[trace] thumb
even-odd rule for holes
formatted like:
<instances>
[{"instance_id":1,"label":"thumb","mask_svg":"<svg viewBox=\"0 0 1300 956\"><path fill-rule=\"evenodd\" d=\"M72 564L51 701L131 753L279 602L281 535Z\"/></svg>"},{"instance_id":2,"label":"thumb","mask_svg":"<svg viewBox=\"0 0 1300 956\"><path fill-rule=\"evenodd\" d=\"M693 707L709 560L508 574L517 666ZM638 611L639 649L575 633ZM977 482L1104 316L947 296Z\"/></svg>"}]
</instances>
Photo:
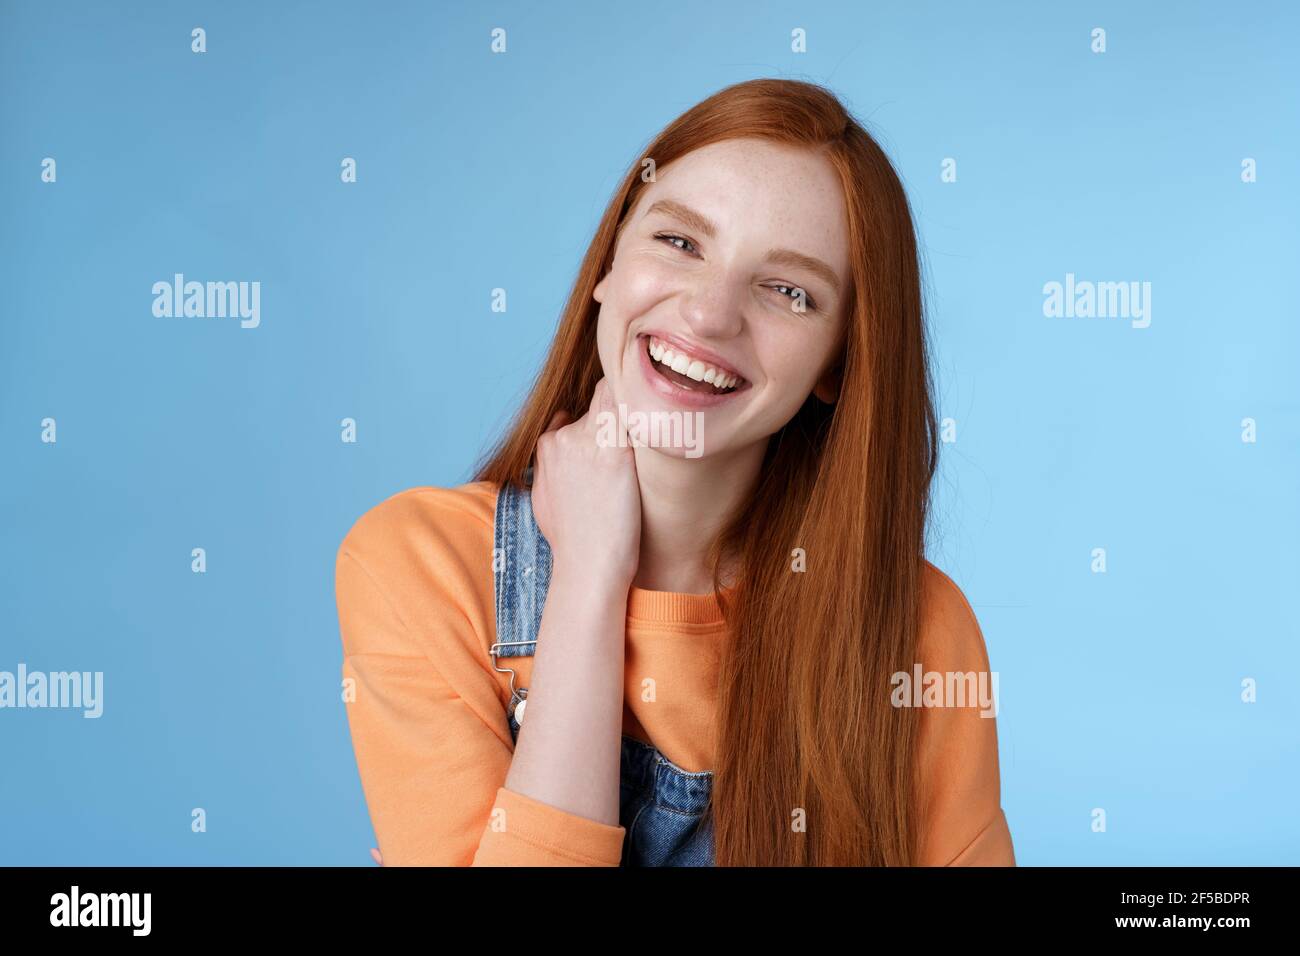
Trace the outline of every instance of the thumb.
<instances>
[{"instance_id":1,"label":"thumb","mask_svg":"<svg viewBox=\"0 0 1300 956\"><path fill-rule=\"evenodd\" d=\"M616 410L613 394L607 380L603 376L596 384L589 407L588 414L592 426L598 425L602 413L609 413L614 416Z\"/></svg>"},{"instance_id":2,"label":"thumb","mask_svg":"<svg viewBox=\"0 0 1300 956\"><path fill-rule=\"evenodd\" d=\"M626 447L628 443L628 434L627 423L622 420L617 409L612 389L606 378L601 378L596 384L584 423L588 434L592 436L597 446L602 447L611 445L618 448Z\"/></svg>"},{"instance_id":3,"label":"thumb","mask_svg":"<svg viewBox=\"0 0 1300 956\"><path fill-rule=\"evenodd\" d=\"M551 432L563 427L573 420L566 410L560 409L553 414L548 425L542 434ZM529 469L533 469L535 478L536 470L536 464L537 458L536 449L535 447L530 457Z\"/></svg>"}]
</instances>

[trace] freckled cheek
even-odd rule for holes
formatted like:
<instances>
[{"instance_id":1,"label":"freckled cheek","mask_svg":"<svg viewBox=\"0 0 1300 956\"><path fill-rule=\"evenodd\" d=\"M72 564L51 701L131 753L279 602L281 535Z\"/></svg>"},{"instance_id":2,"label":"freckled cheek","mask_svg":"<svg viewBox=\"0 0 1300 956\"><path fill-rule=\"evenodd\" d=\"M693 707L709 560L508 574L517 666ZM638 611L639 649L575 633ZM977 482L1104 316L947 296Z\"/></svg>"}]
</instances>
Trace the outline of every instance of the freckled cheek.
<instances>
[{"instance_id":1,"label":"freckled cheek","mask_svg":"<svg viewBox=\"0 0 1300 956\"><path fill-rule=\"evenodd\" d=\"M642 315L650 310L675 291L673 271L651 261L642 260L626 264L622 270L616 285L620 313L631 319Z\"/></svg>"},{"instance_id":2,"label":"freckled cheek","mask_svg":"<svg viewBox=\"0 0 1300 956\"><path fill-rule=\"evenodd\" d=\"M760 369L764 377L763 388L769 392L769 398L784 408L797 410L815 385L816 367L806 340L802 340L796 336L768 337L757 350Z\"/></svg>"}]
</instances>

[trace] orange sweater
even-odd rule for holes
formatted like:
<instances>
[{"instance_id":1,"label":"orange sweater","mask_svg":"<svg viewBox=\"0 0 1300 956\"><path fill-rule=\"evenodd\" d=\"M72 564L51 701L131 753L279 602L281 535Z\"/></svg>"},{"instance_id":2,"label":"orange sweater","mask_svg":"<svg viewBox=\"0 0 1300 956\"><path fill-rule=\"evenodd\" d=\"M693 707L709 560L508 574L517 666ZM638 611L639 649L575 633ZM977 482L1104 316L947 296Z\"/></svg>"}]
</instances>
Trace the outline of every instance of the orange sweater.
<instances>
[{"instance_id":1,"label":"orange sweater","mask_svg":"<svg viewBox=\"0 0 1300 956\"><path fill-rule=\"evenodd\" d=\"M453 488L419 487L398 493L367 511L348 532L337 553L336 592L344 654L342 675L353 682L347 713L361 781L385 865L516 865L619 866L625 830L555 808L503 787L514 749L507 719L509 676L495 671L487 651L495 636L492 558L495 485L474 483ZM710 769L717 667L726 627L714 596L656 592L633 587L629 593L625 651L624 733L655 745L664 755L689 773ZM922 865L1015 865L1011 837L1001 805L995 720L970 707L924 708L918 754L923 782ZM928 563L920 660L926 671L988 671L989 665L980 627L960 589ZM640 675L653 672L673 692L643 703ZM517 671L517 686L528 687L533 658L520 656L505 663ZM492 825L493 810L504 809L509 828Z\"/></svg>"}]
</instances>

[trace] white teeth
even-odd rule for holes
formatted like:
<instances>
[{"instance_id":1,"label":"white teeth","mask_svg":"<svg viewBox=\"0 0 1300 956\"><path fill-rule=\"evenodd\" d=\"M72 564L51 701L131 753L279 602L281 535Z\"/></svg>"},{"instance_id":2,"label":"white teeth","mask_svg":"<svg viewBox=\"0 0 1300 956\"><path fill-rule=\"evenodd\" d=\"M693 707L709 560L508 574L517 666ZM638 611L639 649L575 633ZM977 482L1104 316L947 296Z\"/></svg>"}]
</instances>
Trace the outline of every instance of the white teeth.
<instances>
[{"instance_id":1,"label":"white teeth","mask_svg":"<svg viewBox=\"0 0 1300 956\"><path fill-rule=\"evenodd\" d=\"M723 372L699 359L694 359L683 353L677 352L651 336L648 351L653 360L670 368L675 372L685 375L695 381L701 381L720 389L734 388L740 381L738 376Z\"/></svg>"}]
</instances>

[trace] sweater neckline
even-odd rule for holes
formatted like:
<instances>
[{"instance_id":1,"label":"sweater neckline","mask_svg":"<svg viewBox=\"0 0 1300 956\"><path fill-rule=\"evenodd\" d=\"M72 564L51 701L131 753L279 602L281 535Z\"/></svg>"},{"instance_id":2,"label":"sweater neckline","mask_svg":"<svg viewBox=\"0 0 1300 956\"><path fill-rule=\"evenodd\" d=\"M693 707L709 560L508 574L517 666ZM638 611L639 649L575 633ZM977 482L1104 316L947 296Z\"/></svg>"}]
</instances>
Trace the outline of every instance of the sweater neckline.
<instances>
[{"instance_id":1,"label":"sweater neckline","mask_svg":"<svg viewBox=\"0 0 1300 956\"><path fill-rule=\"evenodd\" d=\"M726 622L721 606L714 593L697 594L648 590L633 586L629 589L627 618L647 622L671 624L720 624ZM729 598L733 593L734 588L724 587L721 592Z\"/></svg>"}]
</instances>

